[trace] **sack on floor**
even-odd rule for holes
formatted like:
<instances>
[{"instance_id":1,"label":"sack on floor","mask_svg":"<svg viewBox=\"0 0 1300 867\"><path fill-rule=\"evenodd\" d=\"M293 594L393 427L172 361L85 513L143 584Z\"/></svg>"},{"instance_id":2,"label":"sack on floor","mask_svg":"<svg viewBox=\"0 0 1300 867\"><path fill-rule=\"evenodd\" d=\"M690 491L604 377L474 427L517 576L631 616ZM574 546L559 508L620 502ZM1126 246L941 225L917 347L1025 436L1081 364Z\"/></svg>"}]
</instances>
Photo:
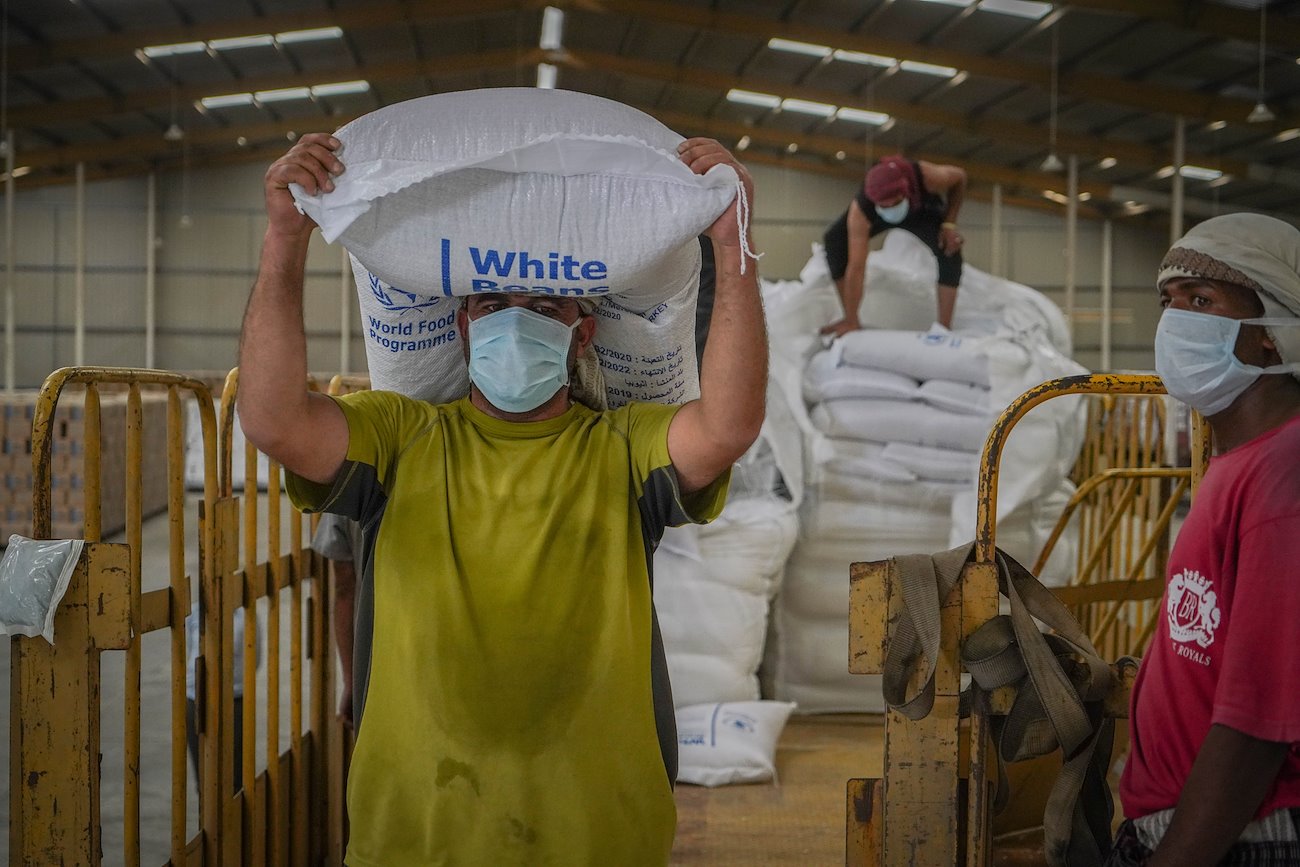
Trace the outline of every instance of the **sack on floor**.
<instances>
[{"instance_id":1,"label":"sack on floor","mask_svg":"<svg viewBox=\"0 0 1300 867\"><path fill-rule=\"evenodd\" d=\"M601 361L611 407L634 399L677 404L698 395L694 342L694 304L700 264L698 237L735 198L739 181L730 166L717 166L701 177L682 164L675 150L683 138L642 112L610 100L573 92L527 88L503 88L436 94L388 106L349 123L337 132L346 168L332 192L311 197L294 188L299 207L319 225L326 241L340 240L352 256L372 386L435 401L457 398L468 390L453 297L485 292L510 292L592 298L600 301L595 349Z\"/></svg>"},{"instance_id":2,"label":"sack on floor","mask_svg":"<svg viewBox=\"0 0 1300 867\"><path fill-rule=\"evenodd\" d=\"M678 782L714 787L734 783L764 782L774 778L776 745L789 716L795 707L793 703L770 701L751 701L693 705L677 710L679 753Z\"/></svg>"}]
</instances>

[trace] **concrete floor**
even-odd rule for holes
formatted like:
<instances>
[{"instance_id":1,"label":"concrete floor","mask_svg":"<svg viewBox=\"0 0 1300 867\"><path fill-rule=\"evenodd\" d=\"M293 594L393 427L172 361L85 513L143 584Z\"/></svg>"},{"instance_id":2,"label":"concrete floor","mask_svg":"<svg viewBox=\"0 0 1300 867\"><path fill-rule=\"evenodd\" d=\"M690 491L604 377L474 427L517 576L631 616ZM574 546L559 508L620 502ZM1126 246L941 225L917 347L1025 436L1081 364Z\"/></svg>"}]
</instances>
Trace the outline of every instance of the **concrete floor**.
<instances>
[{"instance_id":1,"label":"concrete floor","mask_svg":"<svg viewBox=\"0 0 1300 867\"><path fill-rule=\"evenodd\" d=\"M142 637L141 697L142 702L140 814L141 858L142 864L162 864L168 860L172 806L170 704L171 674L169 630L161 630ZM101 808L103 864L123 865L124 778L123 773L125 653L109 652L102 654L101 721L102 765ZM0 839L0 864L8 864L9 789L10 641L0 640L0 770L0 815L4 832ZM169 570L167 517L164 513L145 521L142 534L142 590L148 591L167 586ZM281 705L281 750L288 748L290 726L287 693L289 678L289 597L286 592L281 599L281 684L286 696ZM185 521L188 574L197 575L197 494L187 498ZM258 716L257 771L265 769L265 681L267 667L264 660L258 675ZM197 833L197 791L192 767L188 782L188 838ZM284 551L288 544L288 503L282 499ZM259 607L259 621L265 625L267 600L263 599ZM259 560L265 559L265 539L259 539ZM265 494L260 497L259 513L265 522ZM309 675L310 666L303 665L304 682ZM304 545L310 539L304 528ZM108 541L125 541L120 535Z\"/></svg>"}]
</instances>

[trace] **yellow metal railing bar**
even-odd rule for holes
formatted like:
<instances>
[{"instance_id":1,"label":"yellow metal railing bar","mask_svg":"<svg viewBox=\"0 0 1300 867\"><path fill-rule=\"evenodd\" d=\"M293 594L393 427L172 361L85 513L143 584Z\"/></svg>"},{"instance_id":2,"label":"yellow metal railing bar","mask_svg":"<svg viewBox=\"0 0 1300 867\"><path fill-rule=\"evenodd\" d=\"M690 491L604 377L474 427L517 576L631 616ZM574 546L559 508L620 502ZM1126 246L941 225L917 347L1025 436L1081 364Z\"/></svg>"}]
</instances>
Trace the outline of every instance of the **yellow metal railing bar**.
<instances>
[{"instance_id":1,"label":"yellow metal railing bar","mask_svg":"<svg viewBox=\"0 0 1300 867\"><path fill-rule=\"evenodd\" d=\"M95 757L99 749L99 653L105 649L125 649L127 656L125 679L124 809L123 862L134 866L140 862L139 818L141 715L139 690L142 634L156 628L170 627L171 687L170 718L174 731L184 732L185 646L184 617L189 605L189 580L184 571L184 517L181 391L189 392L198 400L205 471L204 504L209 514L216 500L214 455L216 428L210 393L204 382L176 373L124 368L84 367L59 369L48 377L38 397L33 420L33 536L49 539L52 526L51 481L54 413L68 385L84 385L83 536L90 544L102 540L102 385L126 385L125 547L120 577L125 629L119 636L89 615L90 639L76 647L77 635L68 635L57 650L16 641L13 662L11 766L11 803L16 814L10 826L11 859L18 863L43 863L56 851L60 859L97 865L101 857L98 801L100 773L97 760L78 772L67 765L67 756L44 753L30 736L37 730L75 729L74 740ZM171 555L167 590L141 593L143 423L141 385L167 389L167 506ZM185 863L186 761L183 739L174 738L170 757L173 799L170 845L172 863ZM50 687L83 684L94 698L93 703L45 704L24 688L34 677L52 677ZM59 811L40 788L28 785L24 775L65 777L70 770L77 798L64 798ZM200 577L212 574L210 528L201 517L198 529ZM114 602L115 589L100 584L100 613ZM91 844L70 850L55 843L75 838ZM45 822L26 821L26 816L40 814L46 809ZM93 569L86 576L93 584L100 572ZM89 805L83 811L73 808L73 801ZM72 665L69 655L79 653L80 661ZM58 769L57 775L47 769L52 761ZM109 550L93 549L111 559ZM147 597L149 630L145 628Z\"/></svg>"}]
</instances>

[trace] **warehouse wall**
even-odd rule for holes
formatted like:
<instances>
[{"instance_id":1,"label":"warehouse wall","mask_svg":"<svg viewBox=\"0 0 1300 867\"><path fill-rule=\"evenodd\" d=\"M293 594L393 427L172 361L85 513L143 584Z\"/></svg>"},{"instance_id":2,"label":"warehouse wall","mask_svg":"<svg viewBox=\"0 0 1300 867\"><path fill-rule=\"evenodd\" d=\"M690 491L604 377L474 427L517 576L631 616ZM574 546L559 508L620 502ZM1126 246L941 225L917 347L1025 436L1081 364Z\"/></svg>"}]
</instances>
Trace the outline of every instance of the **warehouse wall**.
<instances>
[{"instance_id":1,"label":"warehouse wall","mask_svg":"<svg viewBox=\"0 0 1300 867\"><path fill-rule=\"evenodd\" d=\"M226 370L235 363L242 312L255 271L264 223L261 199L262 165L205 169L158 176L156 365L171 370ZM22 191L20 180L16 209L16 377L19 387L36 387L52 369L74 363L75 189L71 186ZM91 183L86 190L86 364L137 366L145 364L146 179ZM852 198L851 182L763 166L752 166L756 182L755 237L759 249L766 252L761 271L770 279L794 279L808 259L810 246ZM1116 369L1149 369L1157 309L1151 288L1152 276L1167 241L1163 233L1117 223L1114 248L1115 322L1113 364ZM1004 276L1039 289L1062 303L1064 215L1008 207L1004 208ZM306 300L309 367L331 373L340 369L341 253L316 237L309 256ZM1077 306L1096 308L1101 252L1101 224L1080 220ZM971 201L962 210L966 261L987 270L991 259L988 205ZM1097 364L1098 322L1082 318L1076 331L1077 357L1090 368ZM364 346L353 301L349 303L351 369L364 369Z\"/></svg>"}]
</instances>

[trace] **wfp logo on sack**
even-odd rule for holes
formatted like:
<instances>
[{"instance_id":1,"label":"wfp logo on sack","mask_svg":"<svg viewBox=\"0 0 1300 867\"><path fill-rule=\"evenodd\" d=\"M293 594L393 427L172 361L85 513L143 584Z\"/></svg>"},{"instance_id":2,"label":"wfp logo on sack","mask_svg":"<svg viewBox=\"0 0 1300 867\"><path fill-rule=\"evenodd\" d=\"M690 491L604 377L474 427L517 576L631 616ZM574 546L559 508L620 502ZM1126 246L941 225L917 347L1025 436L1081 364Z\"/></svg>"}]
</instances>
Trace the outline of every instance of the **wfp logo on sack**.
<instances>
[{"instance_id":1,"label":"wfp logo on sack","mask_svg":"<svg viewBox=\"0 0 1300 867\"><path fill-rule=\"evenodd\" d=\"M608 264L598 259L585 259L560 251L503 250L490 247L471 245L454 255L452 240L444 238L440 240L442 288L445 295L457 294L452 288L468 289L473 293L512 292L577 297L609 294Z\"/></svg>"},{"instance_id":2,"label":"wfp logo on sack","mask_svg":"<svg viewBox=\"0 0 1300 867\"><path fill-rule=\"evenodd\" d=\"M439 302L437 297L420 296L391 286L385 287L382 281L375 275L367 271L370 289L374 298L385 310L396 313L402 313L431 307Z\"/></svg>"}]
</instances>

